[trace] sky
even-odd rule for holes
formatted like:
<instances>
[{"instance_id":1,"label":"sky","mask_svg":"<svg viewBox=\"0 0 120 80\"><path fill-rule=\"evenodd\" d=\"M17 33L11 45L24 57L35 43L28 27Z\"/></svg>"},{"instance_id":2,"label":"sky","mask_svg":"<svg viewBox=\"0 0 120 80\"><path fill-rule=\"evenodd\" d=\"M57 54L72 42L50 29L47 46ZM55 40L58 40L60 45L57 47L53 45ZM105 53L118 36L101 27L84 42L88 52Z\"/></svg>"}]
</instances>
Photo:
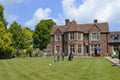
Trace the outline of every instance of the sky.
<instances>
[{"instance_id":1,"label":"sky","mask_svg":"<svg viewBox=\"0 0 120 80\"><path fill-rule=\"evenodd\" d=\"M64 25L65 23L65 19L69 19L70 21L75 20L79 24L93 23L93 20L96 19L99 21L97 22L108 22L109 26L109 30L112 31L120 31L120 0L0 0L0 5L1 3L4 7L4 14L5 18L9 24L8 23L8 28L12 22L13 24L13 21L17 21L20 25L28 27L34 30L35 26L40 20L45 19L53 19L57 24L58 25Z\"/></svg>"}]
</instances>

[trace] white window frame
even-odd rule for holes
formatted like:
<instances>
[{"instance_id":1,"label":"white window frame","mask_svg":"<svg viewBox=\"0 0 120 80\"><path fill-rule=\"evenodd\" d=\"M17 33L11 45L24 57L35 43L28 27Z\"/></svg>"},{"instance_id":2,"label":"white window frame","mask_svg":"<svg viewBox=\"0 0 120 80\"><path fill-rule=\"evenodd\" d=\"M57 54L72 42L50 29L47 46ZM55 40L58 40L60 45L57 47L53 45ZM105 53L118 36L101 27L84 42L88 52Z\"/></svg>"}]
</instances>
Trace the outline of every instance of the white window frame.
<instances>
[{"instance_id":1,"label":"white window frame","mask_svg":"<svg viewBox=\"0 0 120 80\"><path fill-rule=\"evenodd\" d=\"M74 52L75 50L75 45L74 44L70 44L70 52Z\"/></svg>"},{"instance_id":2,"label":"white window frame","mask_svg":"<svg viewBox=\"0 0 120 80\"><path fill-rule=\"evenodd\" d=\"M82 53L82 45L80 43L78 46L78 52L79 54Z\"/></svg>"},{"instance_id":3,"label":"white window frame","mask_svg":"<svg viewBox=\"0 0 120 80\"><path fill-rule=\"evenodd\" d=\"M60 46L56 46L56 54L59 54L60 52Z\"/></svg>"},{"instance_id":4,"label":"white window frame","mask_svg":"<svg viewBox=\"0 0 120 80\"><path fill-rule=\"evenodd\" d=\"M92 33L92 40L99 40L100 35L98 34L100 33Z\"/></svg>"},{"instance_id":5,"label":"white window frame","mask_svg":"<svg viewBox=\"0 0 120 80\"><path fill-rule=\"evenodd\" d=\"M74 33L70 33L69 40L74 40L75 38Z\"/></svg>"},{"instance_id":6,"label":"white window frame","mask_svg":"<svg viewBox=\"0 0 120 80\"><path fill-rule=\"evenodd\" d=\"M59 35L55 35L55 41L61 41L61 36Z\"/></svg>"},{"instance_id":7,"label":"white window frame","mask_svg":"<svg viewBox=\"0 0 120 80\"><path fill-rule=\"evenodd\" d=\"M78 33L78 40L82 40L82 33Z\"/></svg>"}]
</instances>

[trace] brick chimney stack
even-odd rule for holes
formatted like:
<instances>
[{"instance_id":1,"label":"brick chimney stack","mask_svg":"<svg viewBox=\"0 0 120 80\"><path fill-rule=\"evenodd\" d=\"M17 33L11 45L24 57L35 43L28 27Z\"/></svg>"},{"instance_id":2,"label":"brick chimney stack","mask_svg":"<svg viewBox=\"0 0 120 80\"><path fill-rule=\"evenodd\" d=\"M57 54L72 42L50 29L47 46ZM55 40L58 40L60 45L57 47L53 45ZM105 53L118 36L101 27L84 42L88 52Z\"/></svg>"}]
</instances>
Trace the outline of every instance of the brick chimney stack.
<instances>
[{"instance_id":1,"label":"brick chimney stack","mask_svg":"<svg viewBox=\"0 0 120 80\"><path fill-rule=\"evenodd\" d=\"M97 23L97 19L96 20L95 18L94 23Z\"/></svg>"},{"instance_id":2,"label":"brick chimney stack","mask_svg":"<svg viewBox=\"0 0 120 80\"><path fill-rule=\"evenodd\" d=\"M69 23L69 19L66 19L65 21L65 25L68 26L70 22Z\"/></svg>"}]
</instances>

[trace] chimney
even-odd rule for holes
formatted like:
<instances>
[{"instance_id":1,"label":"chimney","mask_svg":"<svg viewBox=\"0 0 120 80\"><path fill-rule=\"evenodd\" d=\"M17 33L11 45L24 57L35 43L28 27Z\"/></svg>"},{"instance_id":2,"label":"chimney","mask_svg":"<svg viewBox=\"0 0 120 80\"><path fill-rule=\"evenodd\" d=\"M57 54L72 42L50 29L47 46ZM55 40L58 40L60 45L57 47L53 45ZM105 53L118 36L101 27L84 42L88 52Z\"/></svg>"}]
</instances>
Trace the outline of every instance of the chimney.
<instances>
[{"instance_id":1,"label":"chimney","mask_svg":"<svg viewBox=\"0 0 120 80\"><path fill-rule=\"evenodd\" d=\"M97 19L96 20L95 18L94 23L97 23Z\"/></svg>"},{"instance_id":2,"label":"chimney","mask_svg":"<svg viewBox=\"0 0 120 80\"><path fill-rule=\"evenodd\" d=\"M68 26L70 22L69 23L69 19L66 19L65 21L65 25Z\"/></svg>"}]
</instances>

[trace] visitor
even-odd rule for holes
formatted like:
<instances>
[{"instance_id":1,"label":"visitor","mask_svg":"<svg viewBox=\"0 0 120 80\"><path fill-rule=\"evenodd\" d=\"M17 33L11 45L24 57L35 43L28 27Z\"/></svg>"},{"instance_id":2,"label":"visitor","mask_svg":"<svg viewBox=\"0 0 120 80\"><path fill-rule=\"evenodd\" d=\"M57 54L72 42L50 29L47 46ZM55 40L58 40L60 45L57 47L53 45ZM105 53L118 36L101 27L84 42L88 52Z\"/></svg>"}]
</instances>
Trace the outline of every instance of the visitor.
<instances>
[{"instance_id":1,"label":"visitor","mask_svg":"<svg viewBox=\"0 0 120 80\"><path fill-rule=\"evenodd\" d=\"M54 56L54 62L58 61L57 60L57 56L55 54Z\"/></svg>"},{"instance_id":2,"label":"visitor","mask_svg":"<svg viewBox=\"0 0 120 80\"><path fill-rule=\"evenodd\" d=\"M65 53L63 51L62 53L62 61L64 61L64 57Z\"/></svg>"},{"instance_id":3,"label":"visitor","mask_svg":"<svg viewBox=\"0 0 120 80\"><path fill-rule=\"evenodd\" d=\"M120 49L119 51L118 57L119 59L119 65L120 63Z\"/></svg>"},{"instance_id":4,"label":"visitor","mask_svg":"<svg viewBox=\"0 0 120 80\"><path fill-rule=\"evenodd\" d=\"M71 61L73 57L73 55L71 51L68 57L68 60Z\"/></svg>"},{"instance_id":5,"label":"visitor","mask_svg":"<svg viewBox=\"0 0 120 80\"><path fill-rule=\"evenodd\" d=\"M112 53L111 58L115 58L116 54L116 53L113 49Z\"/></svg>"}]
</instances>

